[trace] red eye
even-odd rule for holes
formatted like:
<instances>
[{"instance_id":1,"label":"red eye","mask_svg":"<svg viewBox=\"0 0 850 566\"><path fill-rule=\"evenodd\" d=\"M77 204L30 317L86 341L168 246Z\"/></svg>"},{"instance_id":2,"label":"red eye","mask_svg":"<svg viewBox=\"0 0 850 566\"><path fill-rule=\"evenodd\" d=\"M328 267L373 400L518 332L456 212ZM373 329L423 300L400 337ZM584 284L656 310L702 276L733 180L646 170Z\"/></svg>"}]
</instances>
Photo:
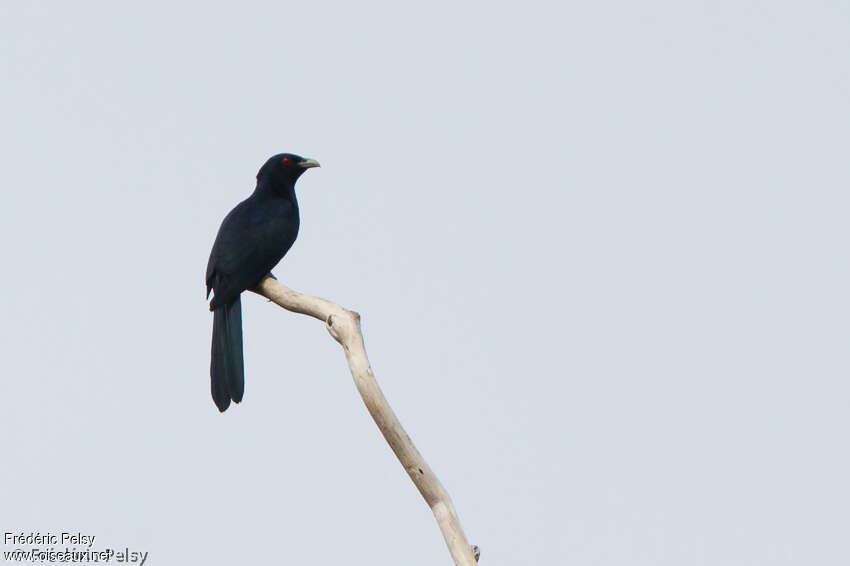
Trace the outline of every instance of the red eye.
<instances>
[{"instance_id":1,"label":"red eye","mask_svg":"<svg viewBox=\"0 0 850 566\"><path fill-rule=\"evenodd\" d=\"M289 165L291 160L290 159L289 157L285 157L282 159L282 163L285 165Z\"/></svg>"}]
</instances>

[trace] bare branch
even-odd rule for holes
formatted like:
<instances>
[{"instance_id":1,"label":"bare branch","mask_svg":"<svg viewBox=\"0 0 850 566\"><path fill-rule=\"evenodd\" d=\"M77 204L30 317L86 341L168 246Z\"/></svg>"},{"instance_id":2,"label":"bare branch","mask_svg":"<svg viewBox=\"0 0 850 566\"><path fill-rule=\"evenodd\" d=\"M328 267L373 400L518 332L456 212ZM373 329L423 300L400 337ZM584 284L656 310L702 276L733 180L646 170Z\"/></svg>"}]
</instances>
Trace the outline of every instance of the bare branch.
<instances>
[{"instance_id":1,"label":"bare branch","mask_svg":"<svg viewBox=\"0 0 850 566\"><path fill-rule=\"evenodd\" d=\"M476 566L479 551L477 547L470 547L466 539L449 496L435 475L415 447L382 393L375 379L368 360L361 331L359 315L327 300L296 292L286 287L272 277L266 277L253 291L289 311L307 315L325 322L328 332L342 347L356 386L370 414L393 451L434 514L456 566Z\"/></svg>"}]
</instances>

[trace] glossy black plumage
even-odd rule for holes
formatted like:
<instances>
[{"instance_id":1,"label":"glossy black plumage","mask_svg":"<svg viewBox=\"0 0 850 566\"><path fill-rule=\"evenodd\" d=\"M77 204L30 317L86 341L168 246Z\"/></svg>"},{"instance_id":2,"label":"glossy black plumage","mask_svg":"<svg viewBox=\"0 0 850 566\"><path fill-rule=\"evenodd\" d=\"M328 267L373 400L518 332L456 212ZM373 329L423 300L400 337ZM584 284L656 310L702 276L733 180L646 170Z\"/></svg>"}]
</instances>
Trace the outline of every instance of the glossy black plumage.
<instances>
[{"instance_id":1,"label":"glossy black plumage","mask_svg":"<svg viewBox=\"0 0 850 566\"><path fill-rule=\"evenodd\" d=\"M226 410L232 400L239 404L244 392L244 377L240 296L243 291L257 285L284 256L297 238L300 220L294 186L297 180L306 169L319 166L317 162L292 154L279 154L270 158L258 172L256 189L248 198L237 205L223 220L210 254L206 274L207 296L214 292L209 308L214 312L210 371L213 400L220 411Z\"/></svg>"}]
</instances>

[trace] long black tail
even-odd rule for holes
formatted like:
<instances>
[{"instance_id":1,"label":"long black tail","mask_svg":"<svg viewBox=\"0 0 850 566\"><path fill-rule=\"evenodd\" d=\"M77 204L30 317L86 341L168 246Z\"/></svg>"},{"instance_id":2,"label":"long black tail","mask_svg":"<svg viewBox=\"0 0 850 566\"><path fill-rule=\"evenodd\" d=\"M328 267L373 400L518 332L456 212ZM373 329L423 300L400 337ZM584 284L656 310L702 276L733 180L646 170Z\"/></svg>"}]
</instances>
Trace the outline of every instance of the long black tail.
<instances>
[{"instance_id":1,"label":"long black tail","mask_svg":"<svg viewBox=\"0 0 850 566\"><path fill-rule=\"evenodd\" d=\"M235 300L228 304L218 306L214 311L210 371L212 396L216 405L221 412L225 411L230 405L231 399L237 403L241 402L244 391L244 374L241 303L238 295Z\"/></svg>"}]
</instances>

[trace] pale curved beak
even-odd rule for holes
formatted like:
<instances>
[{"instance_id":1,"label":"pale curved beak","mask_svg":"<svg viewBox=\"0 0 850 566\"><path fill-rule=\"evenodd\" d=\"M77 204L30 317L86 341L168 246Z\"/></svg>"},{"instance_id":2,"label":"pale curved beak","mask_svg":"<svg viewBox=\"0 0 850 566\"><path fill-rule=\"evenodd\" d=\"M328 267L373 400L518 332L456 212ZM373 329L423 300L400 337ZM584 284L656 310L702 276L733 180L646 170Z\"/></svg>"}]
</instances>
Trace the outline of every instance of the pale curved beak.
<instances>
[{"instance_id":1,"label":"pale curved beak","mask_svg":"<svg viewBox=\"0 0 850 566\"><path fill-rule=\"evenodd\" d=\"M320 165L316 160L312 159L305 159L298 164L304 169L318 167L320 167Z\"/></svg>"}]
</instances>

